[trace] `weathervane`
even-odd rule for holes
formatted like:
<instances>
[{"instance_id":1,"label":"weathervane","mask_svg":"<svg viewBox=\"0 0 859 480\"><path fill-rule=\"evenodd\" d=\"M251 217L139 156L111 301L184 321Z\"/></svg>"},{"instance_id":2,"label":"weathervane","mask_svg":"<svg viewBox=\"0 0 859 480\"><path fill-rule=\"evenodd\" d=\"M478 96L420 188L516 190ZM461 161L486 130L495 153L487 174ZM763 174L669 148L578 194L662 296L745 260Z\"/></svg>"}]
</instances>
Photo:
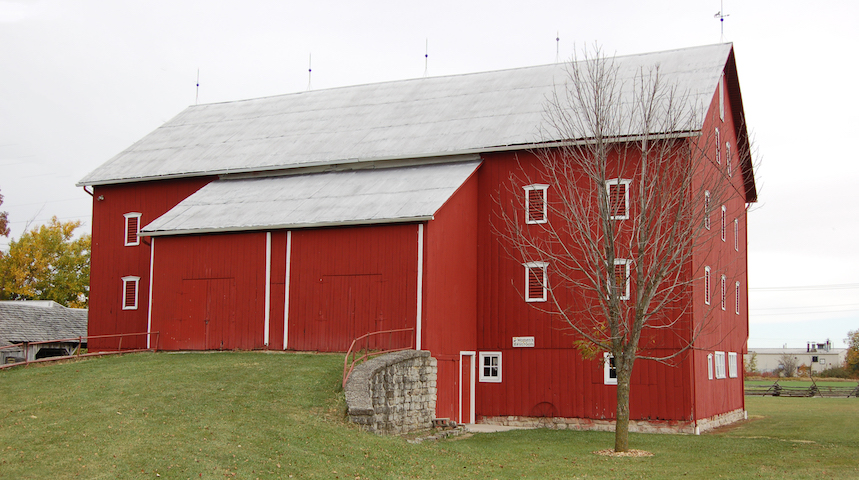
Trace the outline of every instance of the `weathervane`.
<instances>
[{"instance_id":1,"label":"weathervane","mask_svg":"<svg viewBox=\"0 0 859 480\"><path fill-rule=\"evenodd\" d=\"M426 39L425 52L425 71L423 76L427 78L428 72L428 38Z\"/></svg>"},{"instance_id":2,"label":"weathervane","mask_svg":"<svg viewBox=\"0 0 859 480\"><path fill-rule=\"evenodd\" d=\"M559 63L559 32L560 31L556 32L556 59L555 63Z\"/></svg>"},{"instance_id":3,"label":"weathervane","mask_svg":"<svg viewBox=\"0 0 859 480\"><path fill-rule=\"evenodd\" d=\"M312 89L311 81L312 69L312 53L309 54L308 75L308 82L307 91L311 91Z\"/></svg>"},{"instance_id":4,"label":"weathervane","mask_svg":"<svg viewBox=\"0 0 859 480\"><path fill-rule=\"evenodd\" d=\"M724 18L730 15L728 14L724 14L723 2L720 0L720 11L715 14L714 17L720 19L721 30L721 34L720 41L724 43Z\"/></svg>"}]
</instances>

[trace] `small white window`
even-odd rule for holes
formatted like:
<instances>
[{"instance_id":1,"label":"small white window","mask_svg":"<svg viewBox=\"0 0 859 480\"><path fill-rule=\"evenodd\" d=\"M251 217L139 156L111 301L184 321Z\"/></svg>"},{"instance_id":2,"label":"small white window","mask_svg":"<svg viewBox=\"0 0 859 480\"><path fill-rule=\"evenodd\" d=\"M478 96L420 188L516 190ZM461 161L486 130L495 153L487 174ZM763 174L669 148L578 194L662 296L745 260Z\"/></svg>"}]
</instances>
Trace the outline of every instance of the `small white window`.
<instances>
[{"instance_id":1,"label":"small white window","mask_svg":"<svg viewBox=\"0 0 859 480\"><path fill-rule=\"evenodd\" d=\"M715 362L715 379L722 379L726 378L725 359L725 352L716 351L714 360Z\"/></svg>"},{"instance_id":2,"label":"small white window","mask_svg":"<svg viewBox=\"0 0 859 480\"><path fill-rule=\"evenodd\" d=\"M731 147L730 142L726 142L726 164L727 172L728 176L732 176L732 164Z\"/></svg>"},{"instance_id":3,"label":"small white window","mask_svg":"<svg viewBox=\"0 0 859 480\"><path fill-rule=\"evenodd\" d=\"M737 352L728 352L728 373L730 378L737 378L738 373L737 370Z\"/></svg>"},{"instance_id":4,"label":"small white window","mask_svg":"<svg viewBox=\"0 0 859 480\"><path fill-rule=\"evenodd\" d=\"M709 266L706 266L704 273L704 301L706 305L710 305L711 301L711 292L710 294L711 284L710 280L711 274L711 270Z\"/></svg>"},{"instance_id":5,"label":"small white window","mask_svg":"<svg viewBox=\"0 0 859 480\"><path fill-rule=\"evenodd\" d=\"M530 262L524 264L525 270L525 296L526 302L545 302L547 299L547 267L548 263L544 262Z\"/></svg>"},{"instance_id":6,"label":"small white window","mask_svg":"<svg viewBox=\"0 0 859 480\"><path fill-rule=\"evenodd\" d=\"M711 229L710 216L710 193L707 189L704 194L704 225L707 230Z\"/></svg>"},{"instance_id":7,"label":"small white window","mask_svg":"<svg viewBox=\"0 0 859 480\"><path fill-rule=\"evenodd\" d=\"M629 219L629 186L632 180L617 178L605 181L606 185L608 206L608 212L611 219L618 220Z\"/></svg>"},{"instance_id":8,"label":"small white window","mask_svg":"<svg viewBox=\"0 0 859 480\"><path fill-rule=\"evenodd\" d=\"M734 245L735 251L739 251L739 224L738 219L735 219L733 223L734 223Z\"/></svg>"},{"instance_id":9,"label":"small white window","mask_svg":"<svg viewBox=\"0 0 859 480\"><path fill-rule=\"evenodd\" d=\"M714 379L713 360L713 356L712 354L708 354L707 358L708 364L708 377L709 381Z\"/></svg>"},{"instance_id":10,"label":"small white window","mask_svg":"<svg viewBox=\"0 0 859 480\"><path fill-rule=\"evenodd\" d=\"M136 246L140 244L139 239L140 221L141 213L134 212L124 214L125 220L125 246Z\"/></svg>"},{"instance_id":11,"label":"small white window","mask_svg":"<svg viewBox=\"0 0 859 480\"><path fill-rule=\"evenodd\" d=\"M740 283L738 280L735 284L735 312L738 316L740 313L740 298L741 294L740 289Z\"/></svg>"},{"instance_id":12,"label":"small white window","mask_svg":"<svg viewBox=\"0 0 859 480\"><path fill-rule=\"evenodd\" d=\"M628 300L630 297L630 268L631 260L625 259L615 259L613 268L612 277L610 280L610 284L617 294L620 300Z\"/></svg>"},{"instance_id":13,"label":"small white window","mask_svg":"<svg viewBox=\"0 0 859 480\"><path fill-rule=\"evenodd\" d=\"M716 160L717 164L721 164L721 147L720 132L719 128L716 128L715 131L716 156Z\"/></svg>"},{"instance_id":14,"label":"small white window","mask_svg":"<svg viewBox=\"0 0 859 480\"><path fill-rule=\"evenodd\" d=\"M609 385L617 385L617 372L616 368L615 359L610 353L604 351L604 384Z\"/></svg>"},{"instance_id":15,"label":"small white window","mask_svg":"<svg viewBox=\"0 0 859 480\"><path fill-rule=\"evenodd\" d=\"M122 310L136 310L137 308L139 276L127 276L122 278L123 287Z\"/></svg>"},{"instance_id":16,"label":"small white window","mask_svg":"<svg viewBox=\"0 0 859 480\"><path fill-rule=\"evenodd\" d=\"M719 102L720 120L724 121L725 106L724 99L724 74L721 75L719 82Z\"/></svg>"},{"instance_id":17,"label":"small white window","mask_svg":"<svg viewBox=\"0 0 859 480\"><path fill-rule=\"evenodd\" d=\"M721 308L723 311L726 310L726 276L722 274L721 279L720 285L721 297Z\"/></svg>"},{"instance_id":18,"label":"small white window","mask_svg":"<svg viewBox=\"0 0 859 480\"><path fill-rule=\"evenodd\" d=\"M502 365L501 362L501 352L482 352L479 354L480 360L479 382L486 382L499 383L502 381L501 370Z\"/></svg>"},{"instance_id":19,"label":"small white window","mask_svg":"<svg viewBox=\"0 0 859 480\"><path fill-rule=\"evenodd\" d=\"M538 224L547 222L547 193L548 185L540 184L534 184L523 187L525 194L525 216L526 224Z\"/></svg>"},{"instance_id":20,"label":"small white window","mask_svg":"<svg viewBox=\"0 0 859 480\"><path fill-rule=\"evenodd\" d=\"M724 243L726 240L726 206L722 204L721 209L721 221L720 225L721 239Z\"/></svg>"}]
</instances>

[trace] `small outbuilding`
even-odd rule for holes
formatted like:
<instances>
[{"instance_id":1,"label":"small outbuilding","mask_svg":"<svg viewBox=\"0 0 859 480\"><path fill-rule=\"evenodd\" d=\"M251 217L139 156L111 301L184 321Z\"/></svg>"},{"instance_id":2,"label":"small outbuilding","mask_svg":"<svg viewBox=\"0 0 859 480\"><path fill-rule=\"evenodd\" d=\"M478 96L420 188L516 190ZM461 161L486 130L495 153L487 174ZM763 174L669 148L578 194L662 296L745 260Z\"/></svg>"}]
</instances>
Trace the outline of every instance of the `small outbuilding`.
<instances>
[{"instance_id":1,"label":"small outbuilding","mask_svg":"<svg viewBox=\"0 0 859 480\"><path fill-rule=\"evenodd\" d=\"M69 308L52 301L0 301L0 360L3 364L24 361L32 361L43 358L70 355L80 346L86 346L88 310Z\"/></svg>"}]
</instances>

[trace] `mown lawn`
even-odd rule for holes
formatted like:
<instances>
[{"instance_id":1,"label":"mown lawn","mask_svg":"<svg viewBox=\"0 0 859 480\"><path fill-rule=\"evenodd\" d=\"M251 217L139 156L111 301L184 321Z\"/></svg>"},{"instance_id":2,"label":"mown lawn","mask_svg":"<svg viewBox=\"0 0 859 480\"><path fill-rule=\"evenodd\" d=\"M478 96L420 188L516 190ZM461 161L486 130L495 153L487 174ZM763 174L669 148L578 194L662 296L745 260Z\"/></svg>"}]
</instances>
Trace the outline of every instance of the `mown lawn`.
<instances>
[{"instance_id":1,"label":"mown lawn","mask_svg":"<svg viewBox=\"0 0 859 480\"><path fill-rule=\"evenodd\" d=\"M699 436L632 434L631 447L653 452L653 458L608 458L591 453L613 445L612 433L534 430L467 436L412 445L403 439L364 433L343 420L344 404L338 386L343 362L340 355L240 353L138 354L0 371L0 478L76 478L550 478L859 478L859 399L811 398L746 398L751 420L728 430Z\"/></svg>"}]
</instances>

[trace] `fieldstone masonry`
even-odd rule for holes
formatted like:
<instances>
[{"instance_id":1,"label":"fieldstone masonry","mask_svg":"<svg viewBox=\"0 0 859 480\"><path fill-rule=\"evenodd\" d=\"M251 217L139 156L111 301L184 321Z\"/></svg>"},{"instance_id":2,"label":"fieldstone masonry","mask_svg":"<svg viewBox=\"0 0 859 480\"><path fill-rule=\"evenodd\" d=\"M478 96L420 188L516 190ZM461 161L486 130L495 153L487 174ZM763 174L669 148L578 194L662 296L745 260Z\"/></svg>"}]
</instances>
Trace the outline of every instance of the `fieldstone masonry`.
<instances>
[{"instance_id":1,"label":"fieldstone masonry","mask_svg":"<svg viewBox=\"0 0 859 480\"><path fill-rule=\"evenodd\" d=\"M437 375L437 361L426 351L406 350L387 354L371 359L356 367L350 376L345 389L348 416L352 422L361 425L365 430L382 434L398 434L430 428L434 417L437 397L436 383Z\"/></svg>"}]
</instances>

